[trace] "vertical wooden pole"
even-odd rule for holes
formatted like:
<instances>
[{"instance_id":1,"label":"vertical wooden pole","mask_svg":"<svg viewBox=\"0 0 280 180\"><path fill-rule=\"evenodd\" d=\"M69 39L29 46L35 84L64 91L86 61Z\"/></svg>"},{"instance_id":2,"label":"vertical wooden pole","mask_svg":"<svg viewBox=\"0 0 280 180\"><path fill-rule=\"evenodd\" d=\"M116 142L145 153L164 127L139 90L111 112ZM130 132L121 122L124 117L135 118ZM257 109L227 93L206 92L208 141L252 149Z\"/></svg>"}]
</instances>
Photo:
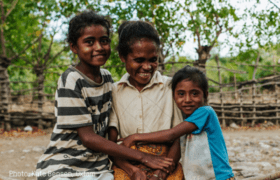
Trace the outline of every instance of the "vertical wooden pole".
<instances>
[{"instance_id":1,"label":"vertical wooden pole","mask_svg":"<svg viewBox=\"0 0 280 180\"><path fill-rule=\"evenodd\" d=\"M234 91L235 103L237 103L237 97L238 99L237 90L237 86L236 79L236 75L234 72Z\"/></svg>"},{"instance_id":2,"label":"vertical wooden pole","mask_svg":"<svg viewBox=\"0 0 280 180\"><path fill-rule=\"evenodd\" d=\"M44 82L45 78L43 72L44 74L44 69L42 65L40 67L39 65L35 67L34 68L35 74L36 72L38 87L37 85L38 95L38 113L40 117L39 116L38 123L38 127L39 129L43 129L43 111L44 95Z\"/></svg>"},{"instance_id":3,"label":"vertical wooden pole","mask_svg":"<svg viewBox=\"0 0 280 180\"><path fill-rule=\"evenodd\" d=\"M242 91L243 87L242 85L239 91L239 98L240 112L240 118L242 119L241 126L244 126L246 122L243 116L243 100Z\"/></svg>"},{"instance_id":4,"label":"vertical wooden pole","mask_svg":"<svg viewBox=\"0 0 280 180\"><path fill-rule=\"evenodd\" d=\"M276 84L276 80L274 79L274 90L275 90L274 92L275 96L274 95L275 99L276 107L275 105L276 114L276 124L278 127L279 123L279 117L278 106L279 102L278 97L278 85ZM277 63L275 60L275 58L273 55L273 60L274 64L273 68L274 76L275 76L274 78L276 78L277 73L276 69Z\"/></svg>"},{"instance_id":5,"label":"vertical wooden pole","mask_svg":"<svg viewBox=\"0 0 280 180\"><path fill-rule=\"evenodd\" d=\"M7 69L4 69L0 71L0 80L2 81L1 84L1 90L0 88L1 94L1 102L0 100L1 106L1 114L3 114L4 125L4 129L8 131L10 131L12 127L11 124L10 118L10 114L8 110L10 97L9 88L9 78Z\"/></svg>"},{"instance_id":6,"label":"vertical wooden pole","mask_svg":"<svg viewBox=\"0 0 280 180\"><path fill-rule=\"evenodd\" d=\"M223 97L222 88L222 79L220 70L219 59L218 55L215 56L215 57L217 64L218 73L219 77L219 84L220 94L221 110L222 114L221 115L222 119L221 117L222 123L222 127L226 127L226 122L224 116L225 118L224 109Z\"/></svg>"},{"instance_id":7,"label":"vertical wooden pole","mask_svg":"<svg viewBox=\"0 0 280 180\"><path fill-rule=\"evenodd\" d=\"M252 92L252 96L253 112L253 118L251 126L254 126L256 122L256 82L255 79L256 81L255 75L256 77L256 72L257 70L260 57L260 53L258 53L258 58L257 56L255 67L254 65L254 70L252 80L255 81L254 83L253 81Z\"/></svg>"}]
</instances>

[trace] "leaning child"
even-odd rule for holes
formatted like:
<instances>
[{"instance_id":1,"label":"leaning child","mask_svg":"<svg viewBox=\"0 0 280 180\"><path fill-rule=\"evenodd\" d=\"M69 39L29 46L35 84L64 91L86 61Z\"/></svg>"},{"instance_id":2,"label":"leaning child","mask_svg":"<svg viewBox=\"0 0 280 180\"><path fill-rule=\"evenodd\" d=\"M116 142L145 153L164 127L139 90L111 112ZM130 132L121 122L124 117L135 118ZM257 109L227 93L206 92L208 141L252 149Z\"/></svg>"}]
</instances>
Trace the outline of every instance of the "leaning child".
<instances>
[{"instance_id":1,"label":"leaning child","mask_svg":"<svg viewBox=\"0 0 280 180\"><path fill-rule=\"evenodd\" d=\"M182 147L186 150L182 152L183 166L185 179L202 179L200 180L212 179L223 180L234 179L234 175L230 166L226 146L217 115L211 106L206 106L208 94L208 83L205 74L196 68L190 66L186 66L177 72L172 79L172 85L173 97L177 105L185 117L185 121L181 123L173 128L152 133L135 134L118 140L123 140L123 144L129 147L138 142L148 143L151 142L156 142L161 143L174 141L176 139L181 136Z\"/></svg>"}]
</instances>

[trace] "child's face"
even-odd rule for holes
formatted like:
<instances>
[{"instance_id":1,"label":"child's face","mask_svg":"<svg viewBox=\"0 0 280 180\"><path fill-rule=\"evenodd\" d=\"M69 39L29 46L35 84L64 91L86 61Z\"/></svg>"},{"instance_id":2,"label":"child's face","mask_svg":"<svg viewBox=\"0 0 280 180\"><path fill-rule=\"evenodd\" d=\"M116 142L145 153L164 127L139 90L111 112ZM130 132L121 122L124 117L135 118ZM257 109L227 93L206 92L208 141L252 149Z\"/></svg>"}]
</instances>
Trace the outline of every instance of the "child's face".
<instances>
[{"instance_id":1,"label":"child's face","mask_svg":"<svg viewBox=\"0 0 280 180\"><path fill-rule=\"evenodd\" d=\"M70 44L70 47L73 52L73 53L77 54L80 60L81 64L85 65L86 66L101 66L105 64L110 55L111 51L110 44L110 40L108 36L108 33L106 28L100 25L94 25L86 27L82 32L81 35L78 39L76 45Z\"/></svg>"},{"instance_id":2,"label":"child's face","mask_svg":"<svg viewBox=\"0 0 280 180\"><path fill-rule=\"evenodd\" d=\"M192 81L185 79L178 83L174 91L174 99L178 107L182 112L188 116L189 116L198 108L204 105L205 99L204 100L204 95L202 90L197 84Z\"/></svg>"},{"instance_id":3,"label":"child's face","mask_svg":"<svg viewBox=\"0 0 280 180\"><path fill-rule=\"evenodd\" d=\"M129 82L139 90L140 90L148 84L157 68L158 64L158 49L156 43L148 39L144 38L143 39L135 41L133 45L131 45L131 48L132 52L130 53L125 57L120 57L122 61L126 64L126 69L127 71L130 75Z\"/></svg>"}]
</instances>

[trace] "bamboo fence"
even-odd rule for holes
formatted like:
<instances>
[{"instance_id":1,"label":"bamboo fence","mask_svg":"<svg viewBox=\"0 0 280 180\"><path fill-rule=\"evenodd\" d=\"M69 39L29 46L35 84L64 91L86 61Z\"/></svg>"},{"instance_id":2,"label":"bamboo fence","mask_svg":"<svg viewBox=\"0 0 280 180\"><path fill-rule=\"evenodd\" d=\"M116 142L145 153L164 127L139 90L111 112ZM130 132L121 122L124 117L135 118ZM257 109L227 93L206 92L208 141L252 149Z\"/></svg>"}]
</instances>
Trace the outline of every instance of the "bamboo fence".
<instances>
[{"instance_id":1,"label":"bamboo fence","mask_svg":"<svg viewBox=\"0 0 280 180\"><path fill-rule=\"evenodd\" d=\"M243 82L236 82L236 74L247 73L242 71L227 68L220 65L219 57L215 56L217 66L207 66L207 71L218 74L219 82L209 78L208 81L216 84L209 86L218 90L215 92L209 93L208 100L208 105L212 106L216 112L220 120L221 126L225 127L233 122L241 126L247 125L248 123L253 126L257 123L266 121L270 121L279 126L280 102L279 103L280 84L280 76L276 70L276 68L280 66L276 64L271 66L265 65L259 65L259 56L254 64L238 64L241 66L251 66L254 68L253 79ZM45 94L41 86L34 86L34 88L28 89L12 90L7 94L6 92L6 100L0 103L0 128L3 128L7 130L19 128L22 128L28 125L32 126L36 126L40 128L47 128L51 127L55 124L54 107L54 94ZM257 68L262 68L264 67L269 68L274 73L270 76L259 79L256 79ZM221 71L228 71L234 74L233 82L225 84L221 83L223 82ZM26 83L37 84L43 80L38 79L34 82L24 81L13 81L5 82L0 79L0 86L12 83ZM168 62L160 64L162 65L171 64L173 68L175 64L194 64L191 62ZM174 68L174 72L167 72L171 77L177 69ZM123 67L120 65L116 66L110 66L112 68ZM53 66L52 69L59 68L63 66ZM48 73L61 74L58 72L46 72ZM48 88L56 89L56 87L49 86ZM161 72L166 74L164 69ZM109 68L109 66L103 66L105 68ZM26 67L16 67L19 68L28 68Z\"/></svg>"}]
</instances>

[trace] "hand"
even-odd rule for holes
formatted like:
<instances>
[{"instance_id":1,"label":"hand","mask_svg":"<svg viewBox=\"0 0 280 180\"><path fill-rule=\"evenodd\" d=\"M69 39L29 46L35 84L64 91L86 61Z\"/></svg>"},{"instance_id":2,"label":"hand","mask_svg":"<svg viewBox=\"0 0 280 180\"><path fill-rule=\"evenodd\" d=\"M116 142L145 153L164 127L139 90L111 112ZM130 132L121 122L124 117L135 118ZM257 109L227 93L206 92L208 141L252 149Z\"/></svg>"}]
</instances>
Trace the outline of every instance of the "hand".
<instances>
[{"instance_id":1,"label":"hand","mask_svg":"<svg viewBox=\"0 0 280 180\"><path fill-rule=\"evenodd\" d=\"M153 176L148 180L166 180L166 179L168 175L167 173L161 170L157 170L153 172Z\"/></svg>"},{"instance_id":2,"label":"hand","mask_svg":"<svg viewBox=\"0 0 280 180\"><path fill-rule=\"evenodd\" d=\"M131 147L131 146L135 145L136 141L135 140L135 136L134 135L130 135L125 138L121 138L116 141L120 142L118 141L123 141L121 144L127 147Z\"/></svg>"},{"instance_id":3,"label":"hand","mask_svg":"<svg viewBox=\"0 0 280 180\"><path fill-rule=\"evenodd\" d=\"M129 178L132 180L147 180L147 176L146 176L145 172L138 168L134 168L132 176Z\"/></svg>"},{"instance_id":4,"label":"hand","mask_svg":"<svg viewBox=\"0 0 280 180\"><path fill-rule=\"evenodd\" d=\"M166 169L170 172L168 173L171 173L175 170L176 166L176 164L173 160L172 163L173 164Z\"/></svg>"},{"instance_id":5,"label":"hand","mask_svg":"<svg viewBox=\"0 0 280 180\"><path fill-rule=\"evenodd\" d=\"M173 159L171 158L169 158L161 156L157 156L149 154L144 153L144 156L141 162L143 164L153 169L157 169L162 170L165 172L169 173L169 169L171 169L171 167L173 164Z\"/></svg>"}]
</instances>

